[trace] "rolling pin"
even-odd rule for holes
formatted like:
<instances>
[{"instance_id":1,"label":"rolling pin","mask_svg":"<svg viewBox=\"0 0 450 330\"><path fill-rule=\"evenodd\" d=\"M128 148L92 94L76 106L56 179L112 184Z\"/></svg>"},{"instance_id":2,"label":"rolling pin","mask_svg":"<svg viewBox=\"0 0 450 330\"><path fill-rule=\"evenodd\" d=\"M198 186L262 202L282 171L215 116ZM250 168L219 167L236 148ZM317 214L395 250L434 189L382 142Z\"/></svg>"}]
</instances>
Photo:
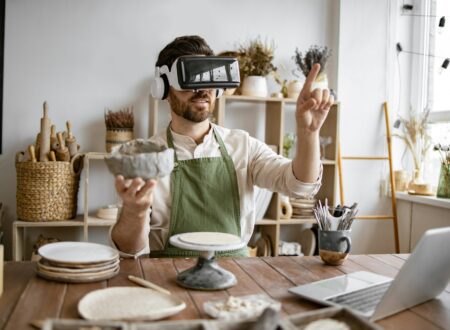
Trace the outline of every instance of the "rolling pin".
<instances>
[{"instance_id":1,"label":"rolling pin","mask_svg":"<svg viewBox=\"0 0 450 330\"><path fill-rule=\"evenodd\" d=\"M48 105L46 101L45 101L43 105L43 116L41 119L40 143L39 161L43 162L48 161L48 155L50 151L50 138L51 122L48 116Z\"/></svg>"},{"instance_id":2,"label":"rolling pin","mask_svg":"<svg viewBox=\"0 0 450 330\"><path fill-rule=\"evenodd\" d=\"M59 146L57 150L56 148L56 159L59 161L70 161L70 154L68 149L65 145L65 144L62 133L58 131L57 135Z\"/></svg>"},{"instance_id":3,"label":"rolling pin","mask_svg":"<svg viewBox=\"0 0 450 330\"><path fill-rule=\"evenodd\" d=\"M41 134L42 133L37 133L35 142L34 147L35 145L35 153L39 158L40 152L41 135ZM38 161L39 161L38 157L37 160Z\"/></svg>"},{"instance_id":4,"label":"rolling pin","mask_svg":"<svg viewBox=\"0 0 450 330\"><path fill-rule=\"evenodd\" d=\"M28 149L30 157L31 162L37 162L35 153L35 149L34 145L29 145Z\"/></svg>"},{"instance_id":5,"label":"rolling pin","mask_svg":"<svg viewBox=\"0 0 450 330\"><path fill-rule=\"evenodd\" d=\"M51 150L54 150L58 149L59 146L58 141L56 134L56 126L52 124L51 129L50 142Z\"/></svg>"},{"instance_id":6,"label":"rolling pin","mask_svg":"<svg viewBox=\"0 0 450 330\"><path fill-rule=\"evenodd\" d=\"M71 158L72 157L76 154L78 150L78 146L75 138L72 133L72 125L70 121L67 121L66 126L67 124L67 137L65 140L66 144L68 147Z\"/></svg>"},{"instance_id":7,"label":"rolling pin","mask_svg":"<svg viewBox=\"0 0 450 330\"><path fill-rule=\"evenodd\" d=\"M49 154L49 160L52 161L56 161L56 156L54 151L52 149Z\"/></svg>"}]
</instances>

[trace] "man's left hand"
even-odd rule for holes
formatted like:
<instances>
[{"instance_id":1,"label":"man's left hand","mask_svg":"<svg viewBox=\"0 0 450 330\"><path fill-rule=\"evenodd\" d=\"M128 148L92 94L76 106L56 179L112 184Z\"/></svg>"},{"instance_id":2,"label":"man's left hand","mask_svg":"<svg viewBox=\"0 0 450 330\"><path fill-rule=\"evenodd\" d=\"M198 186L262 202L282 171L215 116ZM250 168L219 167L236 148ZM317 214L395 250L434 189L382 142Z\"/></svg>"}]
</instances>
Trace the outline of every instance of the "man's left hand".
<instances>
[{"instance_id":1,"label":"man's left hand","mask_svg":"<svg viewBox=\"0 0 450 330\"><path fill-rule=\"evenodd\" d=\"M325 120L329 110L334 101L334 97L330 93L328 89L316 89L312 90L312 85L316 78L320 70L320 64L315 63L312 68L299 95L297 102L296 115L297 127L304 133L314 133L319 131L322 125Z\"/></svg>"}]
</instances>

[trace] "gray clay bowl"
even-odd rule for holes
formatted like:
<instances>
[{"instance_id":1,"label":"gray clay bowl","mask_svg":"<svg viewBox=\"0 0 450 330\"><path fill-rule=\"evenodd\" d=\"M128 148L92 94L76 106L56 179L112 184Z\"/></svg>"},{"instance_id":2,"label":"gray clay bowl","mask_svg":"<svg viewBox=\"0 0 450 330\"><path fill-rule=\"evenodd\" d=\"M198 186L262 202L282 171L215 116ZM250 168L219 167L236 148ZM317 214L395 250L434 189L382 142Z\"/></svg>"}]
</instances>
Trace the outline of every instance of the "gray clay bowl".
<instances>
[{"instance_id":1,"label":"gray clay bowl","mask_svg":"<svg viewBox=\"0 0 450 330\"><path fill-rule=\"evenodd\" d=\"M128 179L139 177L145 180L156 179L168 175L172 172L174 165L174 150L148 141L143 139L137 139L113 148L110 156L105 157L105 161L110 171L114 176L121 175Z\"/></svg>"}]
</instances>

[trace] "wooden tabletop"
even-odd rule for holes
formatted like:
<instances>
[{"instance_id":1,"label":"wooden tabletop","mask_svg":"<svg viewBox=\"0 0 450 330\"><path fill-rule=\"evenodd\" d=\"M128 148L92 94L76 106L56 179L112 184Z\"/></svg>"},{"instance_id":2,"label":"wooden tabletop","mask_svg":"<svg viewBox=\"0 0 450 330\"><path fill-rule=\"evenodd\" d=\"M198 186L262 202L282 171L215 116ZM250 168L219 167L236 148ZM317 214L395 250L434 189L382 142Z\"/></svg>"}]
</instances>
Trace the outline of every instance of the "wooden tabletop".
<instances>
[{"instance_id":1,"label":"wooden tabletop","mask_svg":"<svg viewBox=\"0 0 450 330\"><path fill-rule=\"evenodd\" d=\"M218 262L225 268L233 272L238 280L238 284L228 290L211 292L187 290L178 286L175 282L176 274L194 265L195 259L152 259L144 258L135 260L131 259L122 260L119 275L107 281L85 284L67 284L48 281L37 277L35 273L35 262L9 262L5 263L4 291L0 301L0 329L16 330L21 329L32 329L29 322L49 318L79 318L77 311L77 303L88 292L101 288L117 286L135 286L127 279L128 275L140 276L168 289L187 303L187 309L170 319L176 320L187 319L208 318L203 311L203 302L214 299L224 299L231 295L237 296L260 293L265 293L282 303L282 310L284 315L321 308L321 306L298 297L288 292L288 288L313 281L360 270L367 270L387 276L394 277L409 255L356 255L351 257L341 266L326 266L316 257L279 257L257 258L223 258ZM443 293L435 299L380 321L376 323L387 329L450 329L450 284Z\"/></svg>"}]
</instances>

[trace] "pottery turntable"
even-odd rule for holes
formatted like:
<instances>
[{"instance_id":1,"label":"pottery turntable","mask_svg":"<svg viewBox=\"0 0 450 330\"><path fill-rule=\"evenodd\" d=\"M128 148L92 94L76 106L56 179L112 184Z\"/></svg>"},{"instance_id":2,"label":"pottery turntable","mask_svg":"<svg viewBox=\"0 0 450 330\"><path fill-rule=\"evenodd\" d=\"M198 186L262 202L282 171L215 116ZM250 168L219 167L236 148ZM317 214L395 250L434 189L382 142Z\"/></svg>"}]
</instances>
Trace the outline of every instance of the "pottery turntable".
<instances>
[{"instance_id":1,"label":"pottery turntable","mask_svg":"<svg viewBox=\"0 0 450 330\"><path fill-rule=\"evenodd\" d=\"M220 290L229 288L233 286L237 283L236 277L230 272L219 266L215 259L215 253L218 251L227 251L240 249L247 244L239 237L231 234L214 232L194 232L175 235L170 238L170 244L181 249L199 251L200 255L198 258L197 264L193 267L180 273L177 277L177 283L186 288L202 290Z\"/></svg>"}]
</instances>

